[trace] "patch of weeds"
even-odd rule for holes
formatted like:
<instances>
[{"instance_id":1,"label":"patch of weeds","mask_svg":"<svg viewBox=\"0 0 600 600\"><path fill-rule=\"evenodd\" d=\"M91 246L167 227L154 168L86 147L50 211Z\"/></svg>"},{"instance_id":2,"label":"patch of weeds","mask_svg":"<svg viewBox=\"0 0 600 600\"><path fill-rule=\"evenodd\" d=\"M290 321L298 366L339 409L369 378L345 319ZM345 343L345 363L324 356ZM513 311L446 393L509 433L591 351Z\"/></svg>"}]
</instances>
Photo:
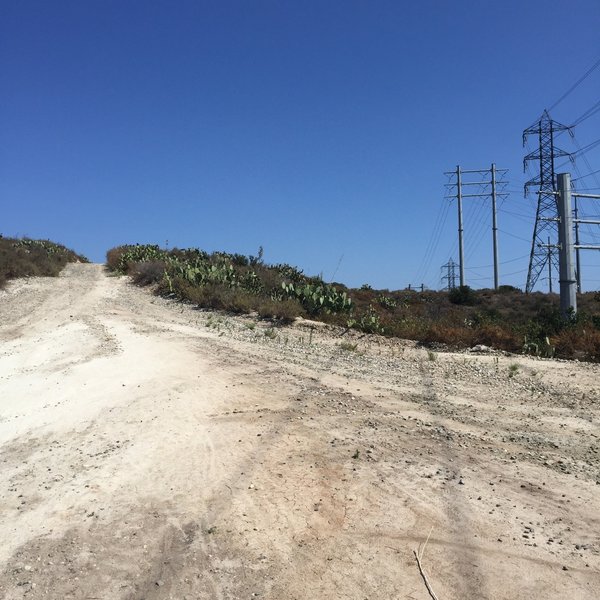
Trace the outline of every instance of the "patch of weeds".
<instances>
[{"instance_id":1,"label":"patch of weeds","mask_svg":"<svg viewBox=\"0 0 600 600\"><path fill-rule=\"evenodd\" d=\"M433 362L434 361L435 361L437 357L436 353L430 350L428 350L427 354L428 356L428 360Z\"/></svg>"},{"instance_id":2,"label":"patch of weeds","mask_svg":"<svg viewBox=\"0 0 600 600\"><path fill-rule=\"evenodd\" d=\"M245 323L245 327L250 330L254 330L256 326L256 323L254 322L247 322L249 323Z\"/></svg>"},{"instance_id":3,"label":"patch of weeds","mask_svg":"<svg viewBox=\"0 0 600 600\"><path fill-rule=\"evenodd\" d=\"M274 339L277 337L277 333L275 329L271 327L271 328L265 330L264 333L265 337L269 338L270 339Z\"/></svg>"},{"instance_id":4,"label":"patch of weeds","mask_svg":"<svg viewBox=\"0 0 600 600\"><path fill-rule=\"evenodd\" d=\"M344 341L339 344L340 349L349 352L354 352L357 350L358 344L345 341Z\"/></svg>"},{"instance_id":5,"label":"patch of weeds","mask_svg":"<svg viewBox=\"0 0 600 600\"><path fill-rule=\"evenodd\" d=\"M509 378L511 378L515 376L519 371L519 365L515 363L513 363L509 365L508 370L508 374Z\"/></svg>"},{"instance_id":6,"label":"patch of weeds","mask_svg":"<svg viewBox=\"0 0 600 600\"><path fill-rule=\"evenodd\" d=\"M206 531L207 534L213 534L217 532L217 526L213 525L214 526L209 527Z\"/></svg>"},{"instance_id":7,"label":"patch of weeds","mask_svg":"<svg viewBox=\"0 0 600 600\"><path fill-rule=\"evenodd\" d=\"M360 452L357 448L352 456L353 459L358 459L360 455Z\"/></svg>"}]
</instances>

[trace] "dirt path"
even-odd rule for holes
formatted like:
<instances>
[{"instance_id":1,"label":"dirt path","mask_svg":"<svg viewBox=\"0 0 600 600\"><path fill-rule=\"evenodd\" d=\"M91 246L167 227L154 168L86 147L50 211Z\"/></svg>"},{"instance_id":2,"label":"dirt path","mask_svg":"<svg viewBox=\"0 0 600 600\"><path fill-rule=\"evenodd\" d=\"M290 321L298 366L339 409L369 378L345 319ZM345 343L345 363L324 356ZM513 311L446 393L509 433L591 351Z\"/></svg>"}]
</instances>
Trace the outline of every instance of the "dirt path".
<instances>
[{"instance_id":1,"label":"dirt path","mask_svg":"<svg viewBox=\"0 0 600 600\"><path fill-rule=\"evenodd\" d=\"M427 541L422 561L438 599L595 599L600 597L600 370L599 366L487 354L432 353L408 343L346 334L306 322L275 330L250 318L224 317L156 298L120 278L108 277L98 265L71 265L60 278L15 281L0 298L0 598L111 599L429 599L412 552Z\"/></svg>"}]
</instances>

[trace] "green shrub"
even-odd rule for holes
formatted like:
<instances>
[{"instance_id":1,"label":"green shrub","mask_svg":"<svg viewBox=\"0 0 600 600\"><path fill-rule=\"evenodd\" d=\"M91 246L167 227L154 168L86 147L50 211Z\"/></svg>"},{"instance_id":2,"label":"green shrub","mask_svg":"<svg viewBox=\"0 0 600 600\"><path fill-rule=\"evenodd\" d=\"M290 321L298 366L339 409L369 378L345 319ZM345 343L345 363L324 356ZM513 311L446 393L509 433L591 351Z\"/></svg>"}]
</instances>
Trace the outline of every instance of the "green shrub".
<instances>
[{"instance_id":1,"label":"green shrub","mask_svg":"<svg viewBox=\"0 0 600 600\"><path fill-rule=\"evenodd\" d=\"M315 316L322 312L334 313L345 312L349 310L352 302L345 292L338 292L336 288L322 283L316 284L307 283L294 285L293 283L288 283L282 282L282 290L287 298L292 298L298 301L309 315Z\"/></svg>"},{"instance_id":2,"label":"green shrub","mask_svg":"<svg viewBox=\"0 0 600 600\"><path fill-rule=\"evenodd\" d=\"M461 305L475 305L477 302L477 296L475 292L469 286L465 285L451 289L448 295L450 302L454 304Z\"/></svg>"}]
</instances>

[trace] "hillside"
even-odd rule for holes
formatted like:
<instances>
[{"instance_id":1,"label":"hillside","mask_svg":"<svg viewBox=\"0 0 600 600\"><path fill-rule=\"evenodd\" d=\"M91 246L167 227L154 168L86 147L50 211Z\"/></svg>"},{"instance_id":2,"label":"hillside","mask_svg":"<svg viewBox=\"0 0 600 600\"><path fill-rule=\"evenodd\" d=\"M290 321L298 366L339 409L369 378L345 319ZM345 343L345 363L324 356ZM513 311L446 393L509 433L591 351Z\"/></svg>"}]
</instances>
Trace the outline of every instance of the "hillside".
<instances>
[{"instance_id":1,"label":"hillside","mask_svg":"<svg viewBox=\"0 0 600 600\"><path fill-rule=\"evenodd\" d=\"M256 257L222 252L208 253L196 248L166 250L153 245L131 245L114 248L107 253L107 267L117 273L129 274L138 285L153 285L157 294L181 299L203 307L241 314L257 313L261 317L289 321L300 315L359 331L412 340L434 347L441 345L458 350L481 344L511 352L598 362L600 358L600 292L579 295L579 313L566 321L559 315L559 296L539 293L526 294L511 286L502 286L498 291L457 288L449 292L372 290L367 284L359 289L349 289L341 283L327 283L316 277L308 276L295 267L285 264L269 265L263 262L261 252Z\"/></svg>"}]
</instances>

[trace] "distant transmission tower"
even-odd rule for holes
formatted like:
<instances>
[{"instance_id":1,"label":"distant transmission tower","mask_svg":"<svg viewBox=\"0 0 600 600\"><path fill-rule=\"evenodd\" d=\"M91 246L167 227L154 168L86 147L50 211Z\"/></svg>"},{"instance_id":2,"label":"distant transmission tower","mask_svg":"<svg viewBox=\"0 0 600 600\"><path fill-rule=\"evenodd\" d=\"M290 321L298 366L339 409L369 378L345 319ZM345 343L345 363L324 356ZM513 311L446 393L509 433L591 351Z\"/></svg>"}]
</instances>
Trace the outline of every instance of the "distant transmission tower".
<instances>
[{"instance_id":1,"label":"distant transmission tower","mask_svg":"<svg viewBox=\"0 0 600 600\"><path fill-rule=\"evenodd\" d=\"M552 120L546 109L539 120L523 132L523 143L524 147L529 136L534 135L538 136L538 148L524 157L524 171L530 161L539 161L539 175L525 183L524 190L527 197L530 187L537 187L538 200L526 286L526 293L531 292L543 271L547 268L549 276L549 289L552 290L552 276L558 274L558 208L556 194L556 183L554 162L556 158L570 155L554 146L554 134L567 129L570 133L570 128Z\"/></svg>"},{"instance_id":2,"label":"distant transmission tower","mask_svg":"<svg viewBox=\"0 0 600 600\"><path fill-rule=\"evenodd\" d=\"M447 285L443 288L449 291L456 288L456 267L458 266L451 257L448 263L442 266L442 271L446 273L442 278L442 282L447 282Z\"/></svg>"}]
</instances>

